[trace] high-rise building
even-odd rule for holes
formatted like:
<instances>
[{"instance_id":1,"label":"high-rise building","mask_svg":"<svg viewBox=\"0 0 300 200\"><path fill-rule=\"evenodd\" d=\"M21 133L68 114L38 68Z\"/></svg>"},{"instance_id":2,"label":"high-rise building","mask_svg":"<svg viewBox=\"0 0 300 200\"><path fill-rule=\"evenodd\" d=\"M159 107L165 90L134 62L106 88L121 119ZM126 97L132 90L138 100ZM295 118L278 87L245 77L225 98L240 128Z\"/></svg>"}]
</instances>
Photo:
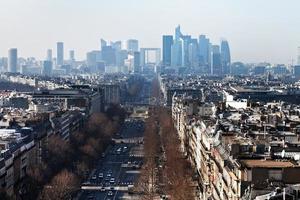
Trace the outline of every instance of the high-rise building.
<instances>
[{"instance_id":1,"label":"high-rise building","mask_svg":"<svg viewBox=\"0 0 300 200\"><path fill-rule=\"evenodd\" d=\"M125 64L125 62L126 58L127 60L128 54L127 50L119 50L121 51L117 51L116 54L116 65L119 66L124 66Z\"/></svg>"},{"instance_id":2,"label":"high-rise building","mask_svg":"<svg viewBox=\"0 0 300 200\"><path fill-rule=\"evenodd\" d=\"M198 43L197 39L192 39L189 45L188 54L189 63L191 67L197 67L199 66L199 62Z\"/></svg>"},{"instance_id":3,"label":"high-rise building","mask_svg":"<svg viewBox=\"0 0 300 200\"><path fill-rule=\"evenodd\" d=\"M52 59L52 49L48 49L47 51L47 55L46 60L48 61L52 61L53 57Z\"/></svg>"},{"instance_id":4,"label":"high-rise building","mask_svg":"<svg viewBox=\"0 0 300 200\"><path fill-rule=\"evenodd\" d=\"M140 73L141 71L141 64L140 60L141 62L141 57L140 52L134 52L134 61L133 63L134 73Z\"/></svg>"},{"instance_id":5,"label":"high-rise building","mask_svg":"<svg viewBox=\"0 0 300 200\"><path fill-rule=\"evenodd\" d=\"M117 51L121 51L122 47L122 42L121 41L117 41L115 42L111 42L111 44L112 48L113 48Z\"/></svg>"},{"instance_id":6,"label":"high-rise building","mask_svg":"<svg viewBox=\"0 0 300 200\"><path fill-rule=\"evenodd\" d=\"M101 48L100 49L102 50L104 46L105 48L107 46L107 42L103 39L102 38L100 42L101 44Z\"/></svg>"},{"instance_id":7,"label":"high-rise building","mask_svg":"<svg viewBox=\"0 0 300 200\"><path fill-rule=\"evenodd\" d=\"M300 65L296 65L298 66L294 66L294 74L296 78L300 78Z\"/></svg>"},{"instance_id":8,"label":"high-rise building","mask_svg":"<svg viewBox=\"0 0 300 200\"><path fill-rule=\"evenodd\" d=\"M55 63L59 66L63 65L64 63L64 43L62 42L57 42L57 63Z\"/></svg>"},{"instance_id":9,"label":"high-rise building","mask_svg":"<svg viewBox=\"0 0 300 200\"><path fill-rule=\"evenodd\" d=\"M172 67L177 68L182 66L182 49L183 43L182 39L180 39L177 41L175 40L172 46L171 51L171 65Z\"/></svg>"},{"instance_id":10,"label":"high-rise building","mask_svg":"<svg viewBox=\"0 0 300 200\"><path fill-rule=\"evenodd\" d=\"M71 61L75 61L75 51L74 50L70 50L69 53L69 60Z\"/></svg>"},{"instance_id":11,"label":"high-rise building","mask_svg":"<svg viewBox=\"0 0 300 200\"><path fill-rule=\"evenodd\" d=\"M105 46L106 47L103 47L101 52L102 54L102 58L104 62L105 60L106 66L111 66L116 65L116 50L110 46Z\"/></svg>"},{"instance_id":12,"label":"high-rise building","mask_svg":"<svg viewBox=\"0 0 300 200\"><path fill-rule=\"evenodd\" d=\"M171 64L171 60L173 40L173 36L171 35L164 35L163 38L163 65L166 66L170 66Z\"/></svg>"},{"instance_id":13,"label":"high-rise building","mask_svg":"<svg viewBox=\"0 0 300 200\"><path fill-rule=\"evenodd\" d=\"M213 75L222 75L222 66L221 59L220 46L218 45L213 45L212 48L212 66L211 71Z\"/></svg>"},{"instance_id":14,"label":"high-rise building","mask_svg":"<svg viewBox=\"0 0 300 200\"><path fill-rule=\"evenodd\" d=\"M189 59L189 53L188 55L189 49L189 45L191 41L191 36L189 35L185 35L181 37L182 41L182 45L183 43L182 48L183 48L182 51L182 65L180 66L184 67L188 67L190 66Z\"/></svg>"},{"instance_id":15,"label":"high-rise building","mask_svg":"<svg viewBox=\"0 0 300 200\"><path fill-rule=\"evenodd\" d=\"M139 45L138 40L134 39L129 39L127 42L127 50L130 52L134 52L139 51Z\"/></svg>"},{"instance_id":16,"label":"high-rise building","mask_svg":"<svg viewBox=\"0 0 300 200\"><path fill-rule=\"evenodd\" d=\"M86 55L87 66L92 73L97 72L97 63L101 61L101 51L90 51L92 52L88 52Z\"/></svg>"},{"instance_id":17,"label":"high-rise building","mask_svg":"<svg viewBox=\"0 0 300 200\"><path fill-rule=\"evenodd\" d=\"M175 29L175 41L179 41L180 39L183 35L181 32L181 28L179 24Z\"/></svg>"},{"instance_id":18,"label":"high-rise building","mask_svg":"<svg viewBox=\"0 0 300 200\"><path fill-rule=\"evenodd\" d=\"M8 72L15 73L17 72L18 55L17 50L16 48L11 48L10 50L9 48L8 63Z\"/></svg>"},{"instance_id":19,"label":"high-rise building","mask_svg":"<svg viewBox=\"0 0 300 200\"><path fill-rule=\"evenodd\" d=\"M231 60L230 50L228 42L226 40L222 40L221 43L221 59L223 71L224 74L230 74L231 72L230 68Z\"/></svg>"},{"instance_id":20,"label":"high-rise building","mask_svg":"<svg viewBox=\"0 0 300 200\"><path fill-rule=\"evenodd\" d=\"M42 74L45 76L46 76L50 77L52 74L53 66L52 61L47 60L43 62Z\"/></svg>"},{"instance_id":21,"label":"high-rise building","mask_svg":"<svg viewBox=\"0 0 300 200\"><path fill-rule=\"evenodd\" d=\"M205 35L200 35L199 38L199 61L200 65L209 65L210 49L210 42L208 38L207 39Z\"/></svg>"},{"instance_id":22,"label":"high-rise building","mask_svg":"<svg viewBox=\"0 0 300 200\"><path fill-rule=\"evenodd\" d=\"M183 61L184 53L183 48L184 42L182 38L183 34L181 32L181 28L179 24L175 29L175 39L172 46L171 51L171 66L177 68L183 66Z\"/></svg>"}]
</instances>

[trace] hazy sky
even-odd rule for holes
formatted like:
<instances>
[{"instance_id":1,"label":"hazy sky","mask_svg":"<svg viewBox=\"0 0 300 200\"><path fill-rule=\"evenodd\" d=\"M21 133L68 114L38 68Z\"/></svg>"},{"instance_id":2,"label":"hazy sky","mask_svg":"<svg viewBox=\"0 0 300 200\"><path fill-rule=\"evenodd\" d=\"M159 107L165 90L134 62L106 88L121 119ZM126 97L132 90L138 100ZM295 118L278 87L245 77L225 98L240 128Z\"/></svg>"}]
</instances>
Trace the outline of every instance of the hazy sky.
<instances>
[{"instance_id":1,"label":"hazy sky","mask_svg":"<svg viewBox=\"0 0 300 200\"><path fill-rule=\"evenodd\" d=\"M0 0L0 57L7 56L7 50L11 47L18 47L20 56L34 56L41 59L45 57L46 49L51 48L56 52L55 45L57 41L64 41L66 58L68 57L67 50L74 49L77 58L83 59L87 51L97 49L100 45L100 37L109 40L125 40L129 38L135 38L139 40L142 47L161 47L161 34L173 34L176 25L181 24L182 32L196 37L200 34L207 34L214 43L219 43L220 38L226 38L229 42L234 61L256 62L265 61L276 63L291 63L291 59L296 58L297 48L300 44L300 0L295 0Z\"/></svg>"}]
</instances>

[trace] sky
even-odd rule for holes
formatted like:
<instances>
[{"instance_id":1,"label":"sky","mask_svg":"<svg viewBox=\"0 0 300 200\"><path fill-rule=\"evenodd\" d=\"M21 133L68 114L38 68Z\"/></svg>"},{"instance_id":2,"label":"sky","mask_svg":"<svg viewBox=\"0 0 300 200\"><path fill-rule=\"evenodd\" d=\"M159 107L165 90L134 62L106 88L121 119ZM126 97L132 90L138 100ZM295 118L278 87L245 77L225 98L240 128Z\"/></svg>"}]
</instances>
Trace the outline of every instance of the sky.
<instances>
[{"instance_id":1,"label":"sky","mask_svg":"<svg viewBox=\"0 0 300 200\"><path fill-rule=\"evenodd\" d=\"M101 38L111 41L133 38L140 40L140 47L161 47L162 34L174 34L175 27L180 23L183 34L189 34L196 38L201 34L206 34L214 44L220 43L220 38L226 38L229 42L233 61L252 62L265 62L291 64L292 59L296 60L297 48L300 44L300 0L294 0L173 0L0 0L0 57L6 57L10 48L18 48L18 55L24 57L36 57L40 59L45 59L47 49L52 48L55 55L57 41L63 41L65 45L65 57L68 58L68 50L74 49L76 58L84 60L87 51L99 49Z\"/></svg>"}]
</instances>

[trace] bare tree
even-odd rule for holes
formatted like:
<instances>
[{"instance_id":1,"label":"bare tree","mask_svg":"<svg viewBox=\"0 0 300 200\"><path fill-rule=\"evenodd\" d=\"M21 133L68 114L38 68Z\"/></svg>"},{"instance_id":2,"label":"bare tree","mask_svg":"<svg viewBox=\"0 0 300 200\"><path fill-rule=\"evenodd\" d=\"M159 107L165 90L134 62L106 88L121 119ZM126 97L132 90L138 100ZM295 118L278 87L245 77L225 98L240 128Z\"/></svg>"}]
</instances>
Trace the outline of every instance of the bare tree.
<instances>
[{"instance_id":1,"label":"bare tree","mask_svg":"<svg viewBox=\"0 0 300 200\"><path fill-rule=\"evenodd\" d=\"M74 192L78 190L79 189L79 185L78 178L72 173L66 170L63 170L52 179L49 185L45 186L41 194L40 199L45 200L56 200L67 199L71 199Z\"/></svg>"}]
</instances>

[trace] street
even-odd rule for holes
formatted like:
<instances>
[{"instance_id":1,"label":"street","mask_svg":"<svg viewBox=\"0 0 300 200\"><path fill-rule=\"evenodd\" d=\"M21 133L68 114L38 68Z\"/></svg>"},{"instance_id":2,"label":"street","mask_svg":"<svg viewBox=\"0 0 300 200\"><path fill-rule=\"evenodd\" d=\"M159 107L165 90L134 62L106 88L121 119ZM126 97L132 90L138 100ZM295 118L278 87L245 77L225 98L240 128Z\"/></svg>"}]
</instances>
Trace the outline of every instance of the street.
<instances>
[{"instance_id":1,"label":"street","mask_svg":"<svg viewBox=\"0 0 300 200\"><path fill-rule=\"evenodd\" d=\"M134 196L130 192L130 188L132 188L140 172L139 171L143 163L143 146L141 143L141 138L143 137L144 127L144 122L131 119L127 119L119 132L116 136L115 144L109 146L103 154L99 156L96 167L89 176L88 180L82 185L82 196L78 199L84 200L88 199L89 200L127 199ZM122 140L123 138L126 143L125 144Z\"/></svg>"}]
</instances>

